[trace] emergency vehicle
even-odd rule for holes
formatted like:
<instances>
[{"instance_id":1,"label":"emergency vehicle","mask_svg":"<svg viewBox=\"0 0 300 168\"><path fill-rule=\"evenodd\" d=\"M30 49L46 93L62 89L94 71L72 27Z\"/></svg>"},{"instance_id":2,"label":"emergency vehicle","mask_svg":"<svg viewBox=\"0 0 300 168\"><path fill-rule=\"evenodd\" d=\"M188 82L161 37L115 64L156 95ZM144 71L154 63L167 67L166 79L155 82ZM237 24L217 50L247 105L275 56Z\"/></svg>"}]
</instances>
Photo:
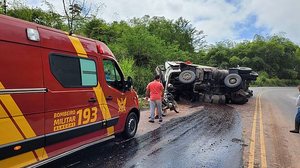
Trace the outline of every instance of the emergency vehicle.
<instances>
[{"instance_id":1,"label":"emergency vehicle","mask_svg":"<svg viewBox=\"0 0 300 168\"><path fill-rule=\"evenodd\" d=\"M0 144L0 167L13 167L38 166L97 143L113 138L117 134L122 134L126 139L134 136L137 130L140 115L138 105L138 99L136 93L131 87L132 81L129 76L126 80L113 54L107 46L102 42L74 35L58 30L6 16L0 14Z\"/></svg>"}]
</instances>

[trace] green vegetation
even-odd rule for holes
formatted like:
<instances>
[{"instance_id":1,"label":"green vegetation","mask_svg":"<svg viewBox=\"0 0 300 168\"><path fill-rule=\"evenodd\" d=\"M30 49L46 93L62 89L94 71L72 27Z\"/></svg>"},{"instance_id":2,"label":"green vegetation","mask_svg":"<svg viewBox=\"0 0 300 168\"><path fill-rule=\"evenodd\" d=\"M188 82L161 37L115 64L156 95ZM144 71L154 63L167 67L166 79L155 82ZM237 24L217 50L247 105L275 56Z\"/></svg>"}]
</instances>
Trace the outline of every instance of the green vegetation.
<instances>
[{"instance_id":1,"label":"green vegetation","mask_svg":"<svg viewBox=\"0 0 300 168\"><path fill-rule=\"evenodd\" d=\"M258 35L254 36L253 40L236 43L229 41L223 41L206 47L205 36L203 32L198 30L187 20L183 18L179 18L176 20L171 20L164 17L151 17L147 15L141 18L134 18L128 21L123 21L108 23L104 20L94 16L77 21L75 33L105 42L113 52L117 58L126 76L131 76L134 81L134 86L139 94L144 94L147 83L152 80L155 67L163 63L168 60L191 61L196 64L208 65L223 68L227 68L239 66L247 66L258 72L260 75L254 85L259 86L292 86L300 83L300 48L283 35L274 35L266 37ZM53 6L45 1L45 3L48 7L47 11L37 8L31 8L21 3L13 4L7 11L8 15L44 25L68 31L69 30L66 17L54 12Z\"/></svg>"},{"instance_id":2,"label":"green vegetation","mask_svg":"<svg viewBox=\"0 0 300 168\"><path fill-rule=\"evenodd\" d=\"M149 107L149 101L145 99L141 98L137 99L139 100L139 105L140 109L148 109Z\"/></svg>"}]
</instances>

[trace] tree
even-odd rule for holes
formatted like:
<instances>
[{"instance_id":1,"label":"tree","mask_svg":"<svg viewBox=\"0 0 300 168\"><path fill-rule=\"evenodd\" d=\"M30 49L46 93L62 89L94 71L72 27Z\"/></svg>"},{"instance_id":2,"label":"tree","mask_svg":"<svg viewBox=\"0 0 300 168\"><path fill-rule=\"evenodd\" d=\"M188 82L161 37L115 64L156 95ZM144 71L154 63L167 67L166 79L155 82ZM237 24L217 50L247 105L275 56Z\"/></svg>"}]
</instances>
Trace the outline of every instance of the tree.
<instances>
[{"instance_id":1,"label":"tree","mask_svg":"<svg viewBox=\"0 0 300 168\"><path fill-rule=\"evenodd\" d=\"M55 28L60 29L66 30L66 27L61 16L57 13L54 12L53 7L53 6L45 1L46 5L47 5L48 9L47 11L42 10L41 8L31 8L20 2L16 1L12 4L12 5L7 11L7 15L17 18L18 18L43 25Z\"/></svg>"},{"instance_id":2,"label":"tree","mask_svg":"<svg viewBox=\"0 0 300 168\"><path fill-rule=\"evenodd\" d=\"M136 72L135 69L134 63L134 59L130 57L124 57L120 59L119 58L119 63L126 77L134 77Z\"/></svg>"},{"instance_id":3,"label":"tree","mask_svg":"<svg viewBox=\"0 0 300 168\"><path fill-rule=\"evenodd\" d=\"M0 5L0 14L7 14L7 4L6 0L3 0L3 3L1 0Z\"/></svg>"},{"instance_id":4,"label":"tree","mask_svg":"<svg viewBox=\"0 0 300 168\"><path fill-rule=\"evenodd\" d=\"M198 50L202 48L205 42L204 40L205 36L204 34L203 36L203 31L199 31L189 23L191 22L181 17L175 21L175 34L176 40L179 44L179 48L182 50L190 52L194 52L196 48Z\"/></svg>"},{"instance_id":5,"label":"tree","mask_svg":"<svg viewBox=\"0 0 300 168\"><path fill-rule=\"evenodd\" d=\"M251 62L251 59L248 57L243 57L241 61L241 66L247 66L245 67L250 66Z\"/></svg>"},{"instance_id":6,"label":"tree","mask_svg":"<svg viewBox=\"0 0 300 168\"><path fill-rule=\"evenodd\" d=\"M93 18L97 15L98 11L102 8L104 4L103 3L97 4L95 4L91 2L89 3L85 0L62 0L63 5L64 9L65 16L68 24L68 27L71 33L75 32L78 29L85 23L86 19L93 17L91 18Z\"/></svg>"},{"instance_id":7,"label":"tree","mask_svg":"<svg viewBox=\"0 0 300 168\"><path fill-rule=\"evenodd\" d=\"M205 39L205 35L203 35L203 31L199 31L194 27L190 23L189 21L181 17L178 19L174 21L175 20L169 20L164 17L151 17L147 15L143 16L145 17L139 18L135 18L129 21L134 26L139 26L146 27L149 32L165 41L166 45L173 44L174 44L178 45L179 49L183 51L191 52L192 53L199 50L204 46L205 42L204 37Z\"/></svg>"},{"instance_id":8,"label":"tree","mask_svg":"<svg viewBox=\"0 0 300 168\"><path fill-rule=\"evenodd\" d=\"M125 22L124 21L116 22L116 21L110 24L106 23L104 20L100 19L98 19L94 17L95 18L93 18L85 23L82 30L85 35L90 38L96 39L104 42L108 44L110 44L116 42L118 38L120 38L124 32L128 31L130 29L129 25Z\"/></svg>"},{"instance_id":9,"label":"tree","mask_svg":"<svg viewBox=\"0 0 300 168\"><path fill-rule=\"evenodd\" d=\"M209 58L208 64L212 66L223 68L227 68L229 62L230 56L230 49L227 47L226 47L225 43L221 42L215 45L211 46L208 50L207 54L208 60Z\"/></svg>"},{"instance_id":10,"label":"tree","mask_svg":"<svg viewBox=\"0 0 300 168\"><path fill-rule=\"evenodd\" d=\"M232 67L236 67L242 63L242 62L239 57L235 56L232 56L229 60L229 65Z\"/></svg>"},{"instance_id":11,"label":"tree","mask_svg":"<svg viewBox=\"0 0 300 168\"><path fill-rule=\"evenodd\" d=\"M87 37L102 41L108 43L110 42L109 38L112 36L110 32L110 28L109 26L104 20L100 19L93 18L93 19L87 22L84 26L83 31L84 33Z\"/></svg>"}]
</instances>

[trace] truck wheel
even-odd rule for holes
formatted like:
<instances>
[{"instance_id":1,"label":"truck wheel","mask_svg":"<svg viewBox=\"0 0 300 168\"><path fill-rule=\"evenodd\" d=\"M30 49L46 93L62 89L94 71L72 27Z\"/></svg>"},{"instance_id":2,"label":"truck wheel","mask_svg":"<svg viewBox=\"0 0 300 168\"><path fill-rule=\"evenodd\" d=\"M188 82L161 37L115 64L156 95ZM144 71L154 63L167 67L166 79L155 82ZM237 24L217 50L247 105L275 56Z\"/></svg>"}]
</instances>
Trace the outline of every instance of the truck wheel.
<instances>
[{"instance_id":1,"label":"truck wheel","mask_svg":"<svg viewBox=\"0 0 300 168\"><path fill-rule=\"evenodd\" d=\"M122 134L122 136L126 139L127 139L131 138L135 136L137 130L138 122L137 115L133 112L131 112L127 117L124 130Z\"/></svg>"},{"instance_id":2,"label":"truck wheel","mask_svg":"<svg viewBox=\"0 0 300 168\"><path fill-rule=\"evenodd\" d=\"M252 69L248 67L239 67L238 70L239 68L239 73L242 74L247 74L251 73Z\"/></svg>"},{"instance_id":3,"label":"truck wheel","mask_svg":"<svg viewBox=\"0 0 300 168\"><path fill-rule=\"evenodd\" d=\"M230 74L226 76L224 80L224 84L229 88L233 88L237 87L241 84L242 80L241 76L237 74Z\"/></svg>"},{"instance_id":4,"label":"truck wheel","mask_svg":"<svg viewBox=\"0 0 300 168\"><path fill-rule=\"evenodd\" d=\"M185 84L187 84L191 83L195 80L196 76L194 72L190 70L184 70L186 71L182 71L179 75L179 81Z\"/></svg>"}]
</instances>

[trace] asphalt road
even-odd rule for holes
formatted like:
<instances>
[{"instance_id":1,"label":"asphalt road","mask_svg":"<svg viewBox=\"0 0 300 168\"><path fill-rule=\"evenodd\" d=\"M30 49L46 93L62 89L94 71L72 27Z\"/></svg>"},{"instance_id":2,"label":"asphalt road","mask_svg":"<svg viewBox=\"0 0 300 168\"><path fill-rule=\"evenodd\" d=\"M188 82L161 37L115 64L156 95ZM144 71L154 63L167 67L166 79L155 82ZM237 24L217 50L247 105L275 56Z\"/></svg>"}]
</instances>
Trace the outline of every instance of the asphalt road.
<instances>
[{"instance_id":1,"label":"asphalt road","mask_svg":"<svg viewBox=\"0 0 300 168\"><path fill-rule=\"evenodd\" d=\"M134 138L126 141L117 139L93 146L46 165L44 167L105 167L109 168L128 167L140 167L144 168L151 167L174 167L179 168L184 167L222 167L235 168L233 167L257 168L261 167L290 168L300 168L299 158L300 154L300 134L293 134L288 131L294 128L294 119L296 112L295 101L299 91L295 88L266 87L262 88L252 88L254 91L254 95L247 104L241 105L224 105L202 104L204 109L183 117L178 117L164 123L151 131L144 134L140 134Z\"/></svg>"},{"instance_id":2,"label":"asphalt road","mask_svg":"<svg viewBox=\"0 0 300 168\"><path fill-rule=\"evenodd\" d=\"M278 167L287 168L291 167L296 168L300 167L299 157L300 155L300 134L293 134L288 131L294 128L294 119L296 112L295 101L299 93L296 87L275 87L271 88L253 88L255 94L252 100L241 108L234 105L235 108L240 108L240 112L243 125L243 133L245 144L249 145L244 147L244 167Z\"/></svg>"},{"instance_id":3,"label":"asphalt road","mask_svg":"<svg viewBox=\"0 0 300 168\"><path fill-rule=\"evenodd\" d=\"M216 168L223 167L227 168L241 167L243 163L242 158L243 153L242 148L243 144L242 135L242 128L239 114L234 108L224 105L214 105L206 104L203 110L194 113L188 116L177 118L164 123L157 129L127 141L123 141L118 139L97 145L91 147L46 165L44 167L104 167L108 168L129 167L140 167L144 168L151 167L177 168L186 167L211 167Z\"/></svg>"}]
</instances>

